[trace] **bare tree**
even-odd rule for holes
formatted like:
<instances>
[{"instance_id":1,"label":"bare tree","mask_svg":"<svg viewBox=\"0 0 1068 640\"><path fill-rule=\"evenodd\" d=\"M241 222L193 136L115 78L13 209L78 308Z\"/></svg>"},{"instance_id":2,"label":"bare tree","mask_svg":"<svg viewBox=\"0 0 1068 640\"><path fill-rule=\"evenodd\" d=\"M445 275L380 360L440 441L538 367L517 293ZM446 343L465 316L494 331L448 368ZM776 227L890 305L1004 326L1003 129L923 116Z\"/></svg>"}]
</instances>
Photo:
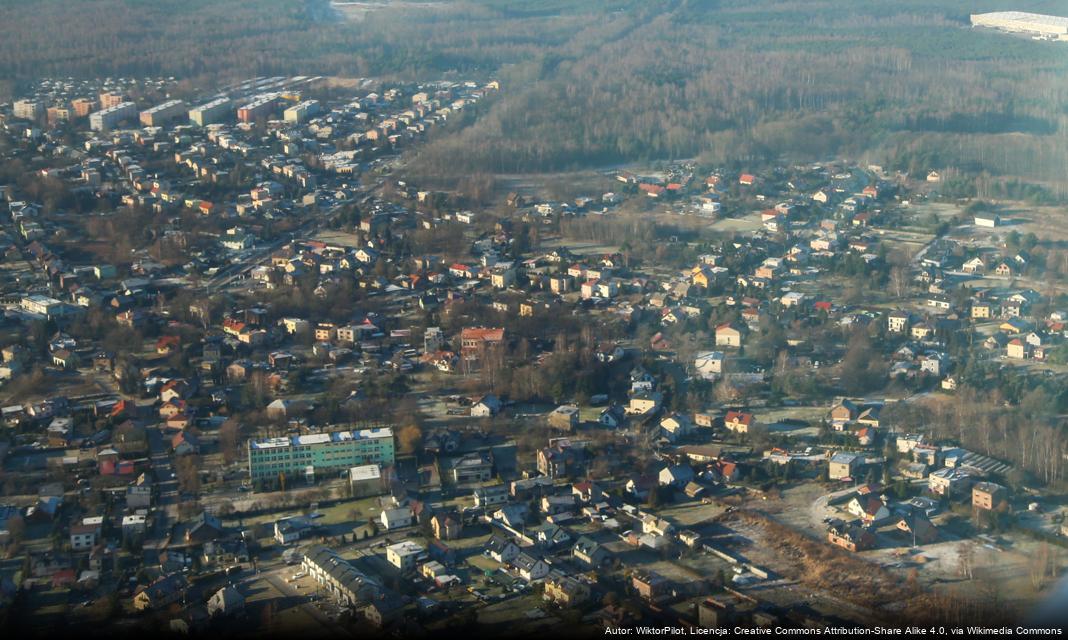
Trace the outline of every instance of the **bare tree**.
<instances>
[{"instance_id":1,"label":"bare tree","mask_svg":"<svg viewBox=\"0 0 1068 640\"><path fill-rule=\"evenodd\" d=\"M973 578L975 554L974 546L968 542L962 542L957 546L958 558L958 567L961 575L969 579Z\"/></svg>"}]
</instances>

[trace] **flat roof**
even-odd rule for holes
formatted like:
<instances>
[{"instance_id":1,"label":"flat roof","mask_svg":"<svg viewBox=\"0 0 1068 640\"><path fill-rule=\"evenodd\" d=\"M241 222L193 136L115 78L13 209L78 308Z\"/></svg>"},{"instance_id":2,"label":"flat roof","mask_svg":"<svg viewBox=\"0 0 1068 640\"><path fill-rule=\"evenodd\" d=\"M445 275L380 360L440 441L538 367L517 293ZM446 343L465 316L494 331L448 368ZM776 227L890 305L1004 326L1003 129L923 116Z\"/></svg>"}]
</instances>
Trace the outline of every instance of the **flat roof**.
<instances>
[{"instance_id":1,"label":"flat roof","mask_svg":"<svg viewBox=\"0 0 1068 640\"><path fill-rule=\"evenodd\" d=\"M23 300L32 302L38 304L46 304L50 305L57 304L61 304L61 301L52 297L40 294L32 294L23 296Z\"/></svg>"},{"instance_id":2,"label":"flat roof","mask_svg":"<svg viewBox=\"0 0 1068 640\"><path fill-rule=\"evenodd\" d=\"M397 554L402 556L418 554L424 552L424 548L420 545L410 540L405 540L389 546L388 545L387 549Z\"/></svg>"},{"instance_id":3,"label":"flat roof","mask_svg":"<svg viewBox=\"0 0 1068 640\"><path fill-rule=\"evenodd\" d=\"M250 449L266 449L305 446L335 442L342 442L365 439L376 439L393 438L392 428L388 427L383 428L367 429L356 431L338 431L326 433L295 436L285 436L256 441L250 441Z\"/></svg>"},{"instance_id":4,"label":"flat roof","mask_svg":"<svg viewBox=\"0 0 1068 640\"><path fill-rule=\"evenodd\" d=\"M350 468L350 480L353 481L381 479L381 471L378 465L367 465Z\"/></svg>"},{"instance_id":5,"label":"flat roof","mask_svg":"<svg viewBox=\"0 0 1068 640\"><path fill-rule=\"evenodd\" d=\"M1026 23L1042 23L1064 27L1068 27L1068 17L1017 11L1002 11L1000 12L991 12L978 14L974 14L972 18L981 18L1014 21Z\"/></svg>"}]
</instances>

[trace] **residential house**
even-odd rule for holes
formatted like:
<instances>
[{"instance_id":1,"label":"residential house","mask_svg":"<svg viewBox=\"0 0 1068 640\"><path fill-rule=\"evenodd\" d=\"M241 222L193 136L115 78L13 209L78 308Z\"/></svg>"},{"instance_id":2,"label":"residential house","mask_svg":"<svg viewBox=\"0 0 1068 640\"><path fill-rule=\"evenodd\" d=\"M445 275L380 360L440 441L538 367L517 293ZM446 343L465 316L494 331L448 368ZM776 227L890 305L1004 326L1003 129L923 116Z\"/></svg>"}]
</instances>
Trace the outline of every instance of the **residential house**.
<instances>
[{"instance_id":1,"label":"residential house","mask_svg":"<svg viewBox=\"0 0 1068 640\"><path fill-rule=\"evenodd\" d=\"M632 586L640 597L645 600L653 602L660 601L670 596L672 591L671 583L668 579L653 571L637 571L632 576Z\"/></svg>"},{"instance_id":2,"label":"residential house","mask_svg":"<svg viewBox=\"0 0 1068 640\"><path fill-rule=\"evenodd\" d=\"M514 542L509 539L499 535L493 535L487 543L484 553L494 560L499 563L506 564L511 562L520 554L520 549Z\"/></svg>"},{"instance_id":3,"label":"residential house","mask_svg":"<svg viewBox=\"0 0 1068 640\"><path fill-rule=\"evenodd\" d=\"M245 599L235 587L227 585L214 593L208 601L207 606L208 613L212 618L225 617L229 617L238 615L244 611L245 603Z\"/></svg>"},{"instance_id":4,"label":"residential house","mask_svg":"<svg viewBox=\"0 0 1068 640\"><path fill-rule=\"evenodd\" d=\"M670 486L680 490L695 478L694 473L691 467L687 465L676 465L664 468L659 472L658 479L660 486Z\"/></svg>"},{"instance_id":5,"label":"residential house","mask_svg":"<svg viewBox=\"0 0 1068 640\"><path fill-rule=\"evenodd\" d=\"M627 415L647 415L655 413L660 407L663 399L662 393L655 391L642 391L631 396L626 412Z\"/></svg>"},{"instance_id":6,"label":"residential house","mask_svg":"<svg viewBox=\"0 0 1068 640\"><path fill-rule=\"evenodd\" d=\"M70 546L73 551L84 551L91 550L97 543L100 537L102 528L102 518L85 518L82 523L70 526ZM100 523L95 521L100 519Z\"/></svg>"},{"instance_id":7,"label":"residential house","mask_svg":"<svg viewBox=\"0 0 1068 640\"><path fill-rule=\"evenodd\" d=\"M531 582L540 580L548 575L549 571L549 566L541 559L526 552L522 551L510 562L517 572L524 581Z\"/></svg>"},{"instance_id":8,"label":"residential house","mask_svg":"<svg viewBox=\"0 0 1068 640\"><path fill-rule=\"evenodd\" d=\"M724 356L723 352L717 351L707 351L696 354L694 362L694 368L697 375L706 380L715 380L723 371Z\"/></svg>"},{"instance_id":9,"label":"residential house","mask_svg":"<svg viewBox=\"0 0 1068 640\"><path fill-rule=\"evenodd\" d=\"M715 342L716 346L740 347L742 343L742 335L740 330L729 323L725 323L716 327L715 332Z\"/></svg>"},{"instance_id":10,"label":"residential house","mask_svg":"<svg viewBox=\"0 0 1068 640\"><path fill-rule=\"evenodd\" d=\"M1003 504L1007 502L1008 488L992 482L978 482L972 488L972 503L974 508L987 511L998 510Z\"/></svg>"},{"instance_id":11,"label":"residential house","mask_svg":"<svg viewBox=\"0 0 1068 640\"><path fill-rule=\"evenodd\" d=\"M846 506L846 511L859 518L866 525L878 524L889 518L891 514L889 509L884 500L876 496L870 495L857 495L849 501Z\"/></svg>"},{"instance_id":12,"label":"residential house","mask_svg":"<svg viewBox=\"0 0 1068 640\"><path fill-rule=\"evenodd\" d=\"M557 429L571 432L579 425L579 407L576 405L561 405L552 411L549 415L548 421L549 425Z\"/></svg>"},{"instance_id":13,"label":"residential house","mask_svg":"<svg viewBox=\"0 0 1068 640\"><path fill-rule=\"evenodd\" d=\"M163 576L138 592L134 597L133 602L134 608L139 611L152 610L158 610L182 599L188 588L188 581L184 575L177 573Z\"/></svg>"},{"instance_id":14,"label":"residential house","mask_svg":"<svg viewBox=\"0 0 1068 640\"><path fill-rule=\"evenodd\" d=\"M416 565L426 558L426 552L424 548L415 542L408 540L403 541L386 547L386 557L388 562L393 566L402 572L408 572L415 569Z\"/></svg>"},{"instance_id":15,"label":"residential house","mask_svg":"<svg viewBox=\"0 0 1068 640\"><path fill-rule=\"evenodd\" d=\"M936 495L951 497L955 496L968 489L975 481L974 473L967 469L946 467L930 473L928 477L930 492Z\"/></svg>"},{"instance_id":16,"label":"residential house","mask_svg":"<svg viewBox=\"0 0 1068 640\"><path fill-rule=\"evenodd\" d=\"M833 455L829 462L829 478L832 480L840 480L854 477L861 464L861 456L845 452L838 452Z\"/></svg>"},{"instance_id":17,"label":"residential house","mask_svg":"<svg viewBox=\"0 0 1068 640\"><path fill-rule=\"evenodd\" d=\"M626 421L627 410L621 405L614 403L609 406L600 412L598 419L599 424L611 428L618 428L624 426Z\"/></svg>"},{"instance_id":18,"label":"residential house","mask_svg":"<svg viewBox=\"0 0 1068 640\"><path fill-rule=\"evenodd\" d=\"M485 508L508 502L510 498L508 485L503 484L494 485L476 488L473 494L475 507L481 508Z\"/></svg>"},{"instance_id":19,"label":"residential house","mask_svg":"<svg viewBox=\"0 0 1068 640\"><path fill-rule=\"evenodd\" d=\"M308 535L313 531L313 527L306 517L299 516L295 516L276 521L274 525L274 537L277 542L284 545L297 542Z\"/></svg>"},{"instance_id":20,"label":"residential house","mask_svg":"<svg viewBox=\"0 0 1068 640\"><path fill-rule=\"evenodd\" d=\"M488 394L480 398L473 403L470 410L471 417L491 417L497 414L501 408L500 400L494 395Z\"/></svg>"},{"instance_id":21,"label":"residential house","mask_svg":"<svg viewBox=\"0 0 1068 640\"><path fill-rule=\"evenodd\" d=\"M544 582L544 599L563 607L569 607L584 603L590 598L590 588L583 582L573 577L567 576L559 572L552 571Z\"/></svg>"},{"instance_id":22,"label":"residential house","mask_svg":"<svg viewBox=\"0 0 1068 640\"><path fill-rule=\"evenodd\" d=\"M909 328L910 316L907 312L901 311L894 311L887 315L888 330L893 333L903 333Z\"/></svg>"},{"instance_id":23,"label":"residential house","mask_svg":"<svg viewBox=\"0 0 1068 640\"><path fill-rule=\"evenodd\" d=\"M384 528L388 531L411 526L413 519L412 509L406 506L397 508L383 509L380 516L380 520Z\"/></svg>"},{"instance_id":24,"label":"residential house","mask_svg":"<svg viewBox=\"0 0 1068 640\"><path fill-rule=\"evenodd\" d=\"M750 428L754 423L754 414L736 411L728 411L724 419L724 425L730 432L745 434L749 432Z\"/></svg>"},{"instance_id":25,"label":"residential house","mask_svg":"<svg viewBox=\"0 0 1068 640\"><path fill-rule=\"evenodd\" d=\"M682 438L689 436L695 429L693 424L687 416L678 413L674 413L667 416L660 421L660 433L672 443Z\"/></svg>"},{"instance_id":26,"label":"residential house","mask_svg":"<svg viewBox=\"0 0 1068 640\"><path fill-rule=\"evenodd\" d=\"M875 543L875 535L871 530L856 523L848 523L837 519L828 524L827 537L829 542L853 552L861 551L872 548Z\"/></svg>"},{"instance_id":27,"label":"residential house","mask_svg":"<svg viewBox=\"0 0 1068 640\"><path fill-rule=\"evenodd\" d=\"M435 537L441 540L452 540L462 537L463 525L459 515L454 512L436 513L431 517L430 523Z\"/></svg>"},{"instance_id":28,"label":"residential house","mask_svg":"<svg viewBox=\"0 0 1068 640\"><path fill-rule=\"evenodd\" d=\"M589 567L596 568L601 567L608 563L611 559L611 553L605 546L598 543L589 537L583 536L578 539L572 548L572 558L584 564Z\"/></svg>"}]
</instances>

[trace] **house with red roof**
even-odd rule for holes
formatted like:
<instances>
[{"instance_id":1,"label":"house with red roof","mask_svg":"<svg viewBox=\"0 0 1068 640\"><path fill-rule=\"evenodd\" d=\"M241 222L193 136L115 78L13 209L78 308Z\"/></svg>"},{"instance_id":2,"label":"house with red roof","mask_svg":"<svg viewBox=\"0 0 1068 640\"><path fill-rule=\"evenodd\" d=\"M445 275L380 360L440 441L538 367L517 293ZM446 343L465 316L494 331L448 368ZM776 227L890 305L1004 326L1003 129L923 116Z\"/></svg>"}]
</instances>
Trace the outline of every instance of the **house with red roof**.
<instances>
[{"instance_id":1,"label":"house with red roof","mask_svg":"<svg viewBox=\"0 0 1068 640\"><path fill-rule=\"evenodd\" d=\"M156 343L156 350L158 354L163 355L172 353L180 349L181 343L180 337L175 335L166 335L159 338Z\"/></svg>"},{"instance_id":2,"label":"house with red roof","mask_svg":"<svg viewBox=\"0 0 1068 640\"><path fill-rule=\"evenodd\" d=\"M870 494L865 496L854 496L846 506L846 511L862 520L865 524L869 525L879 523L886 520L891 516L891 512L883 499L875 495Z\"/></svg>"},{"instance_id":3,"label":"house with red roof","mask_svg":"<svg viewBox=\"0 0 1068 640\"><path fill-rule=\"evenodd\" d=\"M665 187L657 184L642 183L638 185L639 190L646 194L647 196L655 198L659 197L664 194L666 190Z\"/></svg>"},{"instance_id":4,"label":"house with red roof","mask_svg":"<svg viewBox=\"0 0 1068 640\"><path fill-rule=\"evenodd\" d=\"M735 411L728 411L724 419L724 426L731 432L746 434L755 421L754 415L750 413Z\"/></svg>"},{"instance_id":5,"label":"house with red roof","mask_svg":"<svg viewBox=\"0 0 1068 640\"><path fill-rule=\"evenodd\" d=\"M503 345L505 336L505 328L468 327L461 330L461 354L464 361L475 362L479 361L484 357L487 350L496 347Z\"/></svg>"}]
</instances>

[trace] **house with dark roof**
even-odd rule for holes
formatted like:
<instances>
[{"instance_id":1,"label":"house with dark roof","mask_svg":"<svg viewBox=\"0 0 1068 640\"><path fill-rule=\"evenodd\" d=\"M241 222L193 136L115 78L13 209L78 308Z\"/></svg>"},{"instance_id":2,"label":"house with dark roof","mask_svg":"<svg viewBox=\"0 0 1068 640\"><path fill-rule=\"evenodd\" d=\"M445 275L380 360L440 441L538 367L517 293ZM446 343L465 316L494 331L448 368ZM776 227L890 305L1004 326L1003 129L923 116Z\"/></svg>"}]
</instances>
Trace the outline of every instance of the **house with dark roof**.
<instances>
[{"instance_id":1,"label":"house with dark roof","mask_svg":"<svg viewBox=\"0 0 1068 640\"><path fill-rule=\"evenodd\" d=\"M575 543L572 547L572 558L590 567L600 567L611 561L611 552L603 545L598 543L590 537L582 536Z\"/></svg>"},{"instance_id":2,"label":"house with dark roof","mask_svg":"<svg viewBox=\"0 0 1068 640\"><path fill-rule=\"evenodd\" d=\"M179 573L173 573L160 578L141 590L134 596L133 603L135 609L139 611L152 610L157 610L178 601L184 597L188 588L188 581L184 575Z\"/></svg>"},{"instance_id":3,"label":"house with dark roof","mask_svg":"<svg viewBox=\"0 0 1068 640\"><path fill-rule=\"evenodd\" d=\"M875 537L870 528L862 526L856 522L848 523L838 519L829 522L827 533L829 542L853 552L860 551L872 548L875 543Z\"/></svg>"}]
</instances>

